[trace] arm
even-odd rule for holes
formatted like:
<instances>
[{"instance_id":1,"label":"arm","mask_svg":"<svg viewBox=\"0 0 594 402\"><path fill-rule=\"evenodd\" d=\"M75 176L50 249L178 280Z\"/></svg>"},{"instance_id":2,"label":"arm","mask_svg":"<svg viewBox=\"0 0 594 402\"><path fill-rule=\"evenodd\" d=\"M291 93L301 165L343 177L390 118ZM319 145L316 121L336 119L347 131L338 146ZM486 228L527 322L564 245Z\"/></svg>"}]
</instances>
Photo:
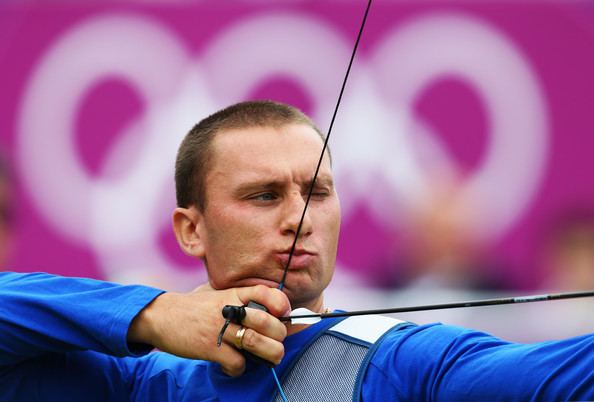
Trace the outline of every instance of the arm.
<instances>
[{"instance_id":1,"label":"arm","mask_svg":"<svg viewBox=\"0 0 594 402\"><path fill-rule=\"evenodd\" d=\"M480 332L444 325L409 326L390 333L379 346L367 373L368 386L364 387L364 392L373 392L374 385L381 379L385 380L383 388L397 398L421 400L503 400L578 400L593 399L594 392L594 334L565 340L528 344L510 343Z\"/></svg>"},{"instance_id":2,"label":"arm","mask_svg":"<svg viewBox=\"0 0 594 402\"><path fill-rule=\"evenodd\" d=\"M66 278L43 274L0 273L0 399L19 401L52 400L129 401L131 390L142 393L138 400L144 400L142 392L156 387L163 390L170 386L177 390L175 374L189 375L184 361L165 354L152 354L142 359L118 358L113 356L132 356L148 352L154 345L165 351L184 357L217 361L231 374L239 374L244 370L245 359L231 344L238 326L230 326L221 349L216 348L216 339L223 322L220 309L226 304L241 305L253 300L266 305L273 314L282 315L289 309L288 299L281 291L260 286L221 291L207 290L186 294L166 293L157 289L141 286L126 286L86 279ZM246 349L270 360L279 361L285 351L281 342L287 332L284 325L267 313L250 309L243 324L249 328L244 339ZM192 387L193 392L201 391L200 387ZM169 375L156 375L164 371Z\"/></svg>"},{"instance_id":3,"label":"arm","mask_svg":"<svg viewBox=\"0 0 594 402\"><path fill-rule=\"evenodd\" d=\"M126 338L130 322L143 308L163 291L141 286L122 286L110 283L86 279L66 278L39 273L33 274L0 273L0 400L21 401L57 401L70 400L101 401L128 401L130 379L126 368L116 356L130 355L147 352L152 348L147 345L131 348Z\"/></svg>"},{"instance_id":4,"label":"arm","mask_svg":"<svg viewBox=\"0 0 594 402\"><path fill-rule=\"evenodd\" d=\"M227 329L222 347L216 348L216 339L224 321L220 311L225 304L241 305L253 300L267 306L272 315L281 316L291 309L288 300L282 292L261 286L216 291L208 288L186 294L176 293L165 293L161 290L143 286L127 286L87 279L58 277L46 274L27 274L1 273L0 278L0 366L13 364L48 353L57 353L81 350L90 350L116 356L127 356L147 352L154 346L163 351L183 357L220 362L227 373L238 376L244 370L245 360L232 344L239 326L233 324ZM275 363L279 363L284 353L282 341L286 335L286 327L271 315L260 311L249 309L243 325L249 329L245 332L243 345L245 349Z\"/></svg>"},{"instance_id":5,"label":"arm","mask_svg":"<svg viewBox=\"0 0 594 402\"><path fill-rule=\"evenodd\" d=\"M164 291L143 286L123 286L111 283L79 278L64 278L41 273L31 274L0 273L0 365L12 365L28 359L48 353L56 353L80 350L91 350L117 356L133 355L135 351L131 350L126 338L130 323L141 310ZM145 346L136 351L146 353L150 348Z\"/></svg>"}]
</instances>

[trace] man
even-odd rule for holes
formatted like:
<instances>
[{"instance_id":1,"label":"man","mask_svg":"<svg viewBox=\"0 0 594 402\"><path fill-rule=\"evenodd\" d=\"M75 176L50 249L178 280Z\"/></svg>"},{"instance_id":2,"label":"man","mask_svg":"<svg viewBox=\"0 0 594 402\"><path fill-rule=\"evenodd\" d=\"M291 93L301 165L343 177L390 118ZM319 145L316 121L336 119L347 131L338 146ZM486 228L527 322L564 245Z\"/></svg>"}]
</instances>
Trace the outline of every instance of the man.
<instances>
[{"instance_id":1,"label":"man","mask_svg":"<svg viewBox=\"0 0 594 402\"><path fill-rule=\"evenodd\" d=\"M246 102L219 111L194 127L181 145L176 166L178 206L173 215L174 230L183 252L204 260L210 284L191 294L164 293L156 289L42 275L24 276L7 273L0 278L0 400L83 401L279 400L281 394L267 365L245 360L238 349L244 349L273 363L289 401L328 400L552 400L594 398L594 336L532 345L512 344L478 332L438 324L419 326L383 317L370 317L328 320L311 326L284 326L275 317L287 314L290 308L305 307L315 311L324 311L323 292L331 278L335 260L340 219L339 202L333 185L329 157L325 155L303 223L283 291L272 289L279 285L300 218L313 170L322 147L321 133L299 110L271 102ZM264 305L270 313L248 308L242 327L232 323L224 333L222 347L216 348L216 339L223 323L220 311L225 304L242 305L252 300ZM152 345L164 352L148 353Z\"/></svg>"}]
</instances>

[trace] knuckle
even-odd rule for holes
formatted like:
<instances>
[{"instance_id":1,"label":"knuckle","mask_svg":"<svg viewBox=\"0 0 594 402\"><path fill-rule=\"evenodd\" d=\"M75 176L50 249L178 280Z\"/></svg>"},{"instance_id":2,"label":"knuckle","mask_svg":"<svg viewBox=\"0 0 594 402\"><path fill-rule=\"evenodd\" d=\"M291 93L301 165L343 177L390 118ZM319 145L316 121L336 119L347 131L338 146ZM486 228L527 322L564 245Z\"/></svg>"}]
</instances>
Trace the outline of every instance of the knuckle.
<instances>
[{"instance_id":1,"label":"knuckle","mask_svg":"<svg viewBox=\"0 0 594 402\"><path fill-rule=\"evenodd\" d=\"M283 358L285 353L284 348L281 343L281 347L275 352L274 353L272 357L272 362L279 365Z\"/></svg>"},{"instance_id":2,"label":"knuckle","mask_svg":"<svg viewBox=\"0 0 594 402\"><path fill-rule=\"evenodd\" d=\"M258 335L255 331L251 329L247 329L244 334L243 340L242 341L242 345L244 348L253 349L257 344L257 339Z\"/></svg>"},{"instance_id":3,"label":"knuckle","mask_svg":"<svg viewBox=\"0 0 594 402\"><path fill-rule=\"evenodd\" d=\"M258 329L262 329L267 327L268 323L268 315L265 313L259 311L255 311L250 320L253 326L254 327Z\"/></svg>"},{"instance_id":4,"label":"knuckle","mask_svg":"<svg viewBox=\"0 0 594 402\"><path fill-rule=\"evenodd\" d=\"M270 289L263 285L256 285L254 288L254 295L257 299L262 300L266 295Z\"/></svg>"},{"instance_id":5,"label":"knuckle","mask_svg":"<svg viewBox=\"0 0 594 402\"><path fill-rule=\"evenodd\" d=\"M241 357L235 357L237 358L232 358L227 361L225 365L226 372L230 375L233 376L237 376L241 374L243 372L244 368L245 360Z\"/></svg>"},{"instance_id":6,"label":"knuckle","mask_svg":"<svg viewBox=\"0 0 594 402\"><path fill-rule=\"evenodd\" d=\"M284 325L279 321L279 325L280 337L279 341L281 341L285 339L287 335L287 327Z\"/></svg>"},{"instance_id":7,"label":"knuckle","mask_svg":"<svg viewBox=\"0 0 594 402\"><path fill-rule=\"evenodd\" d=\"M273 293L274 297L278 300L276 301L283 304L288 304L288 298L286 294L282 291L278 289L271 289L274 291Z\"/></svg>"},{"instance_id":8,"label":"knuckle","mask_svg":"<svg viewBox=\"0 0 594 402\"><path fill-rule=\"evenodd\" d=\"M280 290L278 289L272 289L275 292L271 293L274 298L274 304L278 310L281 314L286 312L291 309L290 308L290 303L288 298L286 294Z\"/></svg>"},{"instance_id":9,"label":"knuckle","mask_svg":"<svg viewBox=\"0 0 594 402\"><path fill-rule=\"evenodd\" d=\"M280 321L272 316L268 316L266 324L266 334L271 337L281 342L287 335L287 327Z\"/></svg>"},{"instance_id":10,"label":"knuckle","mask_svg":"<svg viewBox=\"0 0 594 402\"><path fill-rule=\"evenodd\" d=\"M287 333L287 327L283 323L273 316L269 314L262 312L258 311L253 314L250 318L250 327L259 333L263 335L274 339L278 341L282 341L286 337Z\"/></svg>"}]
</instances>

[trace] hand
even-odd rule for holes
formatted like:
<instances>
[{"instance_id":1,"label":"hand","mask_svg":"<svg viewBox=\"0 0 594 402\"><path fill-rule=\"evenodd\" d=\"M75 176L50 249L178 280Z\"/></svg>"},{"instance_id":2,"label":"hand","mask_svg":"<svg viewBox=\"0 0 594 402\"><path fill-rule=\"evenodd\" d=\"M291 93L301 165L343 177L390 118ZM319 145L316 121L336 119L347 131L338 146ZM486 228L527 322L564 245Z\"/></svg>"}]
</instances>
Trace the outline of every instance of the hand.
<instances>
[{"instance_id":1,"label":"hand","mask_svg":"<svg viewBox=\"0 0 594 402\"><path fill-rule=\"evenodd\" d=\"M285 325L274 317L286 315L290 312L290 305L287 296L279 290L260 286L237 288L217 291L207 286L203 286L190 293L164 293L143 309L133 321L128 332L128 341L150 344L161 350L181 357L213 361L220 363L224 372L232 376L239 376L245 369L245 359L232 343L241 326L231 323L227 329L220 347L216 345L218 335L224 323L221 311L225 305L245 305L251 300L268 307L269 313L247 307L243 325L246 329L242 343L244 349L274 364L280 363L284 354L284 347L282 343L287 333Z\"/></svg>"}]
</instances>

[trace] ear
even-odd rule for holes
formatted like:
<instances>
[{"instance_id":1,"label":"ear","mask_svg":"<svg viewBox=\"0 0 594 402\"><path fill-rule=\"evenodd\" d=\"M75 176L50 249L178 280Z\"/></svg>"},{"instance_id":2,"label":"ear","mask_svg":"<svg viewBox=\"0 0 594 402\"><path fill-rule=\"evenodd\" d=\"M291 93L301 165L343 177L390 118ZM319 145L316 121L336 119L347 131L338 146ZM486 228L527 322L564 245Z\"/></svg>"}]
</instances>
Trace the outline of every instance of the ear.
<instances>
[{"instance_id":1,"label":"ear","mask_svg":"<svg viewBox=\"0 0 594 402\"><path fill-rule=\"evenodd\" d=\"M183 252L188 255L199 258L203 258L205 254L204 239L201 238L200 233L200 226L202 223L202 214L198 211L196 207L192 206L189 208L176 208L173 213L172 219L173 229L179 245Z\"/></svg>"}]
</instances>

